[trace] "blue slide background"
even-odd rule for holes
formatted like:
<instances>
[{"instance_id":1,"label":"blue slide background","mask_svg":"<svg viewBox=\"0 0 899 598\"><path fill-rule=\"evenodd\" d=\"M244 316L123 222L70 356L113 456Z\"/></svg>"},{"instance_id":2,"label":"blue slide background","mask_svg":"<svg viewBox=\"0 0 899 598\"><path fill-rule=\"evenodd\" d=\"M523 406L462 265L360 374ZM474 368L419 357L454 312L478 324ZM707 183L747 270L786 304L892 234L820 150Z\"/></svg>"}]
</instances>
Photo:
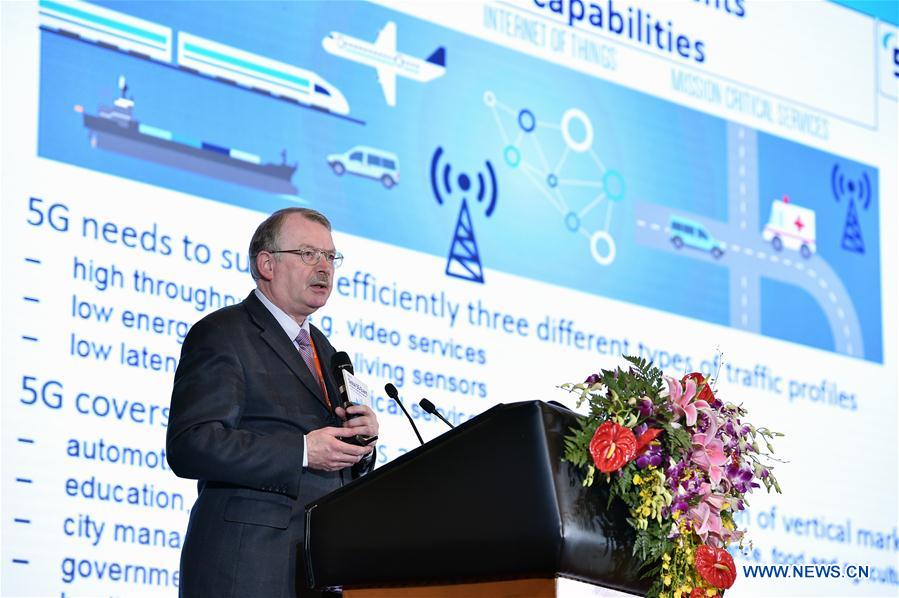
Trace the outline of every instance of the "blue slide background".
<instances>
[{"instance_id":1,"label":"blue slide background","mask_svg":"<svg viewBox=\"0 0 899 598\"><path fill-rule=\"evenodd\" d=\"M429 178L430 160L438 146L455 172L483 173L488 159L497 171L498 204L491 218L471 195L468 199L483 266L719 324L729 324L728 268L637 245L634 241L634 202L646 202L720 221L727 221L726 122L658 99L564 69L377 6L233 2L223 12L217 3L168 4L116 2L103 4L115 10L314 71L344 93L359 124L147 61L44 32L41 41L39 154L45 157L265 212L299 202L326 211L346 232L445 257L451 244L462 194L457 190L438 206ZM867 361L883 360L878 221L878 172L873 168L764 134L758 136L760 223L766 222L771 199L792 195L817 211L819 253L837 273L849 291L861 324ZM622 199L585 214L581 225L588 230L606 228L617 244L617 258L607 267L597 264L583 235L567 227L564 218L523 176L503 160L504 144L494 115L482 99L487 90L512 110L529 109L538 121L558 124L567 108L583 109L595 129L592 148L607 170L614 170L625 184ZM279 162L282 148L299 167L293 179L301 199L275 195L91 147L76 104L91 113L117 96L116 80L124 74L136 103L137 120L185 136L261 155L264 162ZM372 42L388 19L397 23L398 51L425 58L439 45L447 48L447 75L425 84L397 79L397 107L386 107L374 70L325 53L320 41L333 29ZM814 302L782 284L767 283L762 286L762 334L833 351L830 330L811 319L796 328L794 314L814 311ZM834 201L829 175L834 162L855 174L866 172L873 184L872 203L859 216L867 249L863 256L839 249L846 204ZM401 181L391 190L368 178L333 175L324 156L345 151L357 144L377 147L399 154ZM599 180L603 174L586 154L570 154L564 166L565 178ZM553 164L565 150L557 129L536 129L544 153ZM567 194L573 210L590 203L595 188ZM501 124L514 138L519 132L513 115L499 113ZM533 81L549 82L536 91Z\"/></svg>"}]
</instances>

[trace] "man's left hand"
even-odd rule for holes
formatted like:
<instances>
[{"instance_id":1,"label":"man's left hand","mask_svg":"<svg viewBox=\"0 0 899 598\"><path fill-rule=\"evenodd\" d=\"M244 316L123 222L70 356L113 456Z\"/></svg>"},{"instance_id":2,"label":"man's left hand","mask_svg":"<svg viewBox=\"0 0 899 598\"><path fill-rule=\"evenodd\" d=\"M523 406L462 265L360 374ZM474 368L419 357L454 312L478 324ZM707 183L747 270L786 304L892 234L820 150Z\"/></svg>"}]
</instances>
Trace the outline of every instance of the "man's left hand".
<instances>
[{"instance_id":1,"label":"man's left hand","mask_svg":"<svg viewBox=\"0 0 899 598\"><path fill-rule=\"evenodd\" d=\"M336 415L344 420L343 427L352 429L356 435L367 437L377 436L379 428L377 417L371 408L365 405L351 405L346 410L339 406L335 410ZM348 415L353 417L348 419Z\"/></svg>"}]
</instances>

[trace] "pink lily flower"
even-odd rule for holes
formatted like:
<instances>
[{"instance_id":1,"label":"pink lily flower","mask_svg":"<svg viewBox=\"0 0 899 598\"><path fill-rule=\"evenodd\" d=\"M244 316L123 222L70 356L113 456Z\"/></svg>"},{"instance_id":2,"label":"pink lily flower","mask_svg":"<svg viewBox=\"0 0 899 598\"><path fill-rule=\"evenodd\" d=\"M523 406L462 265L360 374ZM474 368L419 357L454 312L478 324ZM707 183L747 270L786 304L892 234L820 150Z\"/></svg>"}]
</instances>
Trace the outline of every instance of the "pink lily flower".
<instances>
[{"instance_id":1,"label":"pink lily flower","mask_svg":"<svg viewBox=\"0 0 899 598\"><path fill-rule=\"evenodd\" d=\"M744 532L736 530L730 530L723 525L720 514L725 504L733 505L733 501L723 494L713 493L710 484L704 483L700 485L699 493L700 501L687 514L695 523L698 534L702 535L699 530L706 535L711 534L717 535L721 545L725 546L728 542L736 541L743 537ZM703 540L707 540L704 535Z\"/></svg>"},{"instance_id":2,"label":"pink lily flower","mask_svg":"<svg viewBox=\"0 0 899 598\"><path fill-rule=\"evenodd\" d=\"M690 459L708 473L713 487L717 487L724 475L724 466L727 460L725 456L723 442L715 437L717 427L713 421L706 432L693 434L692 439L693 449Z\"/></svg>"},{"instance_id":3,"label":"pink lily flower","mask_svg":"<svg viewBox=\"0 0 899 598\"><path fill-rule=\"evenodd\" d=\"M729 502L726 496L722 494L712 493L712 486L706 482L700 485L699 490L700 502L704 502L714 509L719 512L725 503Z\"/></svg>"},{"instance_id":4,"label":"pink lily flower","mask_svg":"<svg viewBox=\"0 0 899 598\"><path fill-rule=\"evenodd\" d=\"M695 380L688 378L683 386L678 380L670 377L666 377L666 381L669 389L669 397L677 417L685 416L687 426L695 426L698 414L698 410L710 410L710 406L706 401L702 400L692 401L696 395L697 386Z\"/></svg>"},{"instance_id":5,"label":"pink lily flower","mask_svg":"<svg viewBox=\"0 0 899 598\"><path fill-rule=\"evenodd\" d=\"M718 509L713 508L705 501L701 501L688 511L688 516L694 523L694 532L702 538L703 543L708 543L708 537L710 533L720 538L722 529L722 525Z\"/></svg>"}]
</instances>

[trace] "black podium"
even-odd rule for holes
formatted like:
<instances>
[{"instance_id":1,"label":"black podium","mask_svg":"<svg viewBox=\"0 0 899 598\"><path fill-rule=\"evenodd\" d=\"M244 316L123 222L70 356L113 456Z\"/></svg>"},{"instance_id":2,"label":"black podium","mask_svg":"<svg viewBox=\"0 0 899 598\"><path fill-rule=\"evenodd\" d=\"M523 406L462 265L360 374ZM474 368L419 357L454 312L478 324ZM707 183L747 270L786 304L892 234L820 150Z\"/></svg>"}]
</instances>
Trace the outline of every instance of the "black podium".
<instances>
[{"instance_id":1,"label":"black podium","mask_svg":"<svg viewBox=\"0 0 899 598\"><path fill-rule=\"evenodd\" d=\"M626 507L617 501L606 507L608 496L601 483L584 489L583 474L562 460L563 440L579 416L566 409L532 401L497 406L369 474L307 506L305 537L308 579L317 588L371 588L397 586L419 587L507 580L569 578L632 594L644 595L650 582L638 578L638 563L632 555L634 533L626 522Z\"/></svg>"}]
</instances>

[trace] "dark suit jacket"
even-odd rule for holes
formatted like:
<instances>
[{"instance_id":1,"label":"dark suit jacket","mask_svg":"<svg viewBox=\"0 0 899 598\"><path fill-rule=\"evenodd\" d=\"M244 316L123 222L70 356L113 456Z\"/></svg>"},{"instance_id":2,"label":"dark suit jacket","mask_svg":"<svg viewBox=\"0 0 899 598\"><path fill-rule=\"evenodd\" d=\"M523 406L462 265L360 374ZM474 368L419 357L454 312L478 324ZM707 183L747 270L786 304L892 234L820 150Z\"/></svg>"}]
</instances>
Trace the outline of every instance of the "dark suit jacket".
<instances>
[{"instance_id":1,"label":"dark suit jacket","mask_svg":"<svg viewBox=\"0 0 899 598\"><path fill-rule=\"evenodd\" d=\"M178 476L198 480L198 499L192 509L181 557L181 596L215 596L294 597L303 584L302 548L306 504L343 485L355 475L349 470L326 472L303 469L303 435L325 426L339 426L343 423L327 407L319 387L290 338L253 292L242 303L215 311L193 326L185 339L175 377L167 438L167 461ZM313 326L311 333L332 402L339 396L329 366L335 350L321 332Z\"/></svg>"}]
</instances>

